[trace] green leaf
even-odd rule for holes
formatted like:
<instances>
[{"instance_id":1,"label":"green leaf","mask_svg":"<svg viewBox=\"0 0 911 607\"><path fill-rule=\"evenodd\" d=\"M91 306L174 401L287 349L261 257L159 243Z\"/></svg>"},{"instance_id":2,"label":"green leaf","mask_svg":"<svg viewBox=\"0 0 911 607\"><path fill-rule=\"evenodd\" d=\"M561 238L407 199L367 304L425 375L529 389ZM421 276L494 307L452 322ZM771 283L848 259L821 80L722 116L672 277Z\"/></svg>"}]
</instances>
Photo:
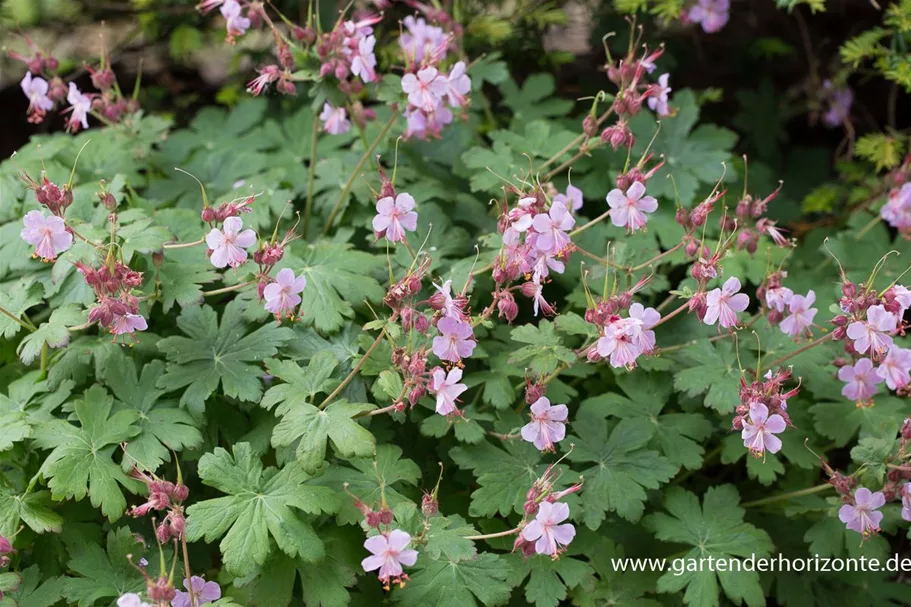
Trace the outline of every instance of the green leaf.
<instances>
[{"instance_id":1,"label":"green leaf","mask_svg":"<svg viewBox=\"0 0 911 607\"><path fill-rule=\"evenodd\" d=\"M336 387L340 382L331 377L338 363L337 357L329 351L320 351L312 357L307 367L303 369L297 364L291 361L281 361L273 358L265 361L269 373L285 382L274 386L265 393L260 403L263 408L270 410L277 405L276 415L284 416L298 406L306 404L313 405L314 397L319 393L327 393Z\"/></svg>"},{"instance_id":2,"label":"green leaf","mask_svg":"<svg viewBox=\"0 0 911 607\"><path fill-rule=\"evenodd\" d=\"M30 529L39 534L48 532L59 533L63 525L63 518L51 509L51 494L47 491L34 491L21 495L17 495L10 490L0 489L0 536L11 537L19 531L21 523L27 525Z\"/></svg>"},{"instance_id":3,"label":"green leaf","mask_svg":"<svg viewBox=\"0 0 911 607\"><path fill-rule=\"evenodd\" d=\"M709 487L705 494L701 509L697 496L678 487L667 488L664 505L668 513L648 514L643 523L661 541L694 546L683 558L692 563L711 557L718 559L767 557L773 548L771 540L765 531L743 521L744 511L739 505L738 491L731 485ZM684 603L700 607L715 607L719 605L719 582L724 593L735 605L744 602L751 607L765 605L764 594L759 582L759 573L754 571L712 571L704 567L702 571L685 571L681 576L669 571L658 580L658 590L663 593L677 592L686 589L683 598Z\"/></svg>"},{"instance_id":4,"label":"green leaf","mask_svg":"<svg viewBox=\"0 0 911 607\"><path fill-rule=\"evenodd\" d=\"M42 302L43 294L40 286L33 277L24 277L13 283L6 283L0 284L0 306L18 318L22 318L22 314L30 308ZM17 323L5 315L0 313L0 337L11 339L23 328Z\"/></svg>"},{"instance_id":5,"label":"green leaf","mask_svg":"<svg viewBox=\"0 0 911 607\"><path fill-rule=\"evenodd\" d=\"M883 483L888 470L886 462L891 460L897 450L898 442L894 435L886 438L870 437L860 439L855 447L851 449L851 457L854 462L863 467L863 476L872 475L878 483Z\"/></svg>"},{"instance_id":6,"label":"green leaf","mask_svg":"<svg viewBox=\"0 0 911 607\"><path fill-rule=\"evenodd\" d=\"M312 325L322 333L334 332L343 326L345 318L352 318L354 314L353 306L361 304L365 300L376 302L384 296L386 290L371 276L384 266L384 258L352 249L350 245L322 241L312 245L308 245L304 252L301 274L307 278L307 287L302 294L304 315L302 321L304 325Z\"/></svg>"},{"instance_id":7,"label":"green leaf","mask_svg":"<svg viewBox=\"0 0 911 607\"><path fill-rule=\"evenodd\" d=\"M67 327L81 324L85 318L85 314L77 305L66 305L56 309L51 315L48 321L38 326L37 330L28 334L20 343L17 349L20 359L25 365L30 365L39 355L45 343L49 348L59 348L68 345L70 340L70 333Z\"/></svg>"},{"instance_id":8,"label":"green leaf","mask_svg":"<svg viewBox=\"0 0 911 607\"><path fill-rule=\"evenodd\" d=\"M655 434L655 426L647 420L641 418L620 420L610 432L604 411L590 402L580 407L573 426L577 434L562 443L575 445L566 458L573 462L594 464L581 472L585 480L581 494L584 523L591 529L597 529L604 520L606 512L616 511L619 516L634 522L639 520L643 513L646 496L645 489L655 489L672 478L678 469L664 457L646 447Z\"/></svg>"},{"instance_id":9,"label":"green leaf","mask_svg":"<svg viewBox=\"0 0 911 607\"><path fill-rule=\"evenodd\" d=\"M401 459L402 450L394 445L377 445L375 459L355 458L349 460L350 467L337 464L330 465L324 475L314 479L314 483L328 487L340 493L347 482L348 491L369 506L378 508L383 494L389 508L394 510L397 505L410 501L396 489L399 483L415 485L420 478L420 470L414 462L408 459ZM345 496L341 501L337 518L339 524L353 524L363 520L363 515L354 505L349 497Z\"/></svg>"},{"instance_id":10,"label":"green leaf","mask_svg":"<svg viewBox=\"0 0 911 607\"><path fill-rule=\"evenodd\" d=\"M684 368L674 374L674 386L676 390L683 392L690 396L705 394L705 405L723 414L732 413L739 401L739 387L740 373L732 344L728 341L719 341L714 345L705 340L699 340L696 344L680 351L677 356Z\"/></svg>"},{"instance_id":11,"label":"green leaf","mask_svg":"<svg viewBox=\"0 0 911 607\"><path fill-rule=\"evenodd\" d=\"M573 592L573 604L583 607L601 607L608 605L619 607L661 607L660 602L642 597L647 592L652 593L659 573L644 571L619 571L615 564L615 559L624 559L624 550L608 538L601 538L599 544L588 552L591 564L598 577L591 577L583 581Z\"/></svg>"},{"instance_id":12,"label":"green leaf","mask_svg":"<svg viewBox=\"0 0 911 607\"><path fill-rule=\"evenodd\" d=\"M74 408L80 427L58 419L51 420L35 430L35 445L42 449L52 449L41 467L42 474L51 480L48 485L55 499L59 500L72 498L78 501L89 495L91 503L112 521L120 517L126 508L126 501L119 486L135 490L139 484L127 477L113 459L119 444L138 434L141 429L135 424L139 416L132 410L122 410L112 414L113 399L102 387L95 385L85 391L83 398L75 401Z\"/></svg>"},{"instance_id":13,"label":"green leaf","mask_svg":"<svg viewBox=\"0 0 911 607\"><path fill-rule=\"evenodd\" d=\"M0 603L0 607L50 607L58 603L62 597L65 578L59 577L43 577L37 565L32 565L21 572L21 580L17 589L7 594Z\"/></svg>"},{"instance_id":14,"label":"green leaf","mask_svg":"<svg viewBox=\"0 0 911 607\"><path fill-rule=\"evenodd\" d=\"M567 590L578 586L584 578L594 572L586 562L565 556L558 559L550 559L538 556L526 558L519 554L511 554L506 557L513 569L508 580L509 586L519 586L527 577L528 581L525 587L525 598L528 604L533 604L537 607L557 607L567 596Z\"/></svg>"},{"instance_id":15,"label":"green leaf","mask_svg":"<svg viewBox=\"0 0 911 607\"><path fill-rule=\"evenodd\" d=\"M341 457L368 457L374 454L376 443L374 436L353 418L374 409L374 405L363 403L349 403L343 399L332 403L323 410L307 403L300 403L285 414L273 430L272 445L276 447L287 446L297 443L296 452L297 460L305 470L312 473L319 469L326 457L326 441L331 440L335 451Z\"/></svg>"},{"instance_id":16,"label":"green leaf","mask_svg":"<svg viewBox=\"0 0 911 607\"><path fill-rule=\"evenodd\" d=\"M512 80L505 80L500 87L504 95L504 102L513 112L516 118L527 121L560 116L565 116L573 107L573 101L560 98L554 95L556 88L554 76L548 73L533 74L524 80L520 89Z\"/></svg>"},{"instance_id":17,"label":"green leaf","mask_svg":"<svg viewBox=\"0 0 911 607\"><path fill-rule=\"evenodd\" d=\"M409 574L411 579L401 590L394 593L396 601L408 607L414 606L433 605L437 607L476 607L480 604L490 607L504 603L510 598L510 586L505 582L510 572L510 565L502 558L492 553L481 553L476 559L458 562L444 560L418 559L415 570Z\"/></svg>"},{"instance_id":18,"label":"green leaf","mask_svg":"<svg viewBox=\"0 0 911 607\"><path fill-rule=\"evenodd\" d=\"M82 541L75 542L68 546L70 559L66 566L80 577L65 578L63 593L70 605L76 604L80 607L91 607L104 598L109 600L105 604L111 604L115 598L129 592L139 593L145 591L145 582L140 573L130 565L127 555L132 555L133 563L138 563L146 554L144 543L134 535L129 527L123 526L109 532L107 536L107 551L95 543Z\"/></svg>"},{"instance_id":19,"label":"green leaf","mask_svg":"<svg viewBox=\"0 0 911 607\"><path fill-rule=\"evenodd\" d=\"M608 393L582 401L582 407L603 410L606 414L625 419L645 419L654 424L656 430L653 442L673 465L693 470L701 468L704 449L699 443L712 434L712 424L699 413L662 413L670 399L673 384L665 374L639 372L635 374L618 375L615 380L627 397L614 393Z\"/></svg>"},{"instance_id":20,"label":"green leaf","mask_svg":"<svg viewBox=\"0 0 911 607\"><path fill-rule=\"evenodd\" d=\"M227 305L219 326L215 310L208 306L184 308L177 321L178 327L189 337L169 337L158 341L158 348L168 356L167 372L158 381L158 386L171 391L186 387L179 402L197 413L203 412L206 399L221 385L225 395L244 401L257 401L262 393L261 372L254 364L276 354L278 347L295 336L293 330L270 323L249 333L245 332L240 302L236 300Z\"/></svg>"},{"instance_id":21,"label":"green leaf","mask_svg":"<svg viewBox=\"0 0 911 607\"><path fill-rule=\"evenodd\" d=\"M270 536L284 553L308 562L317 562L325 556L324 546L311 525L300 516L297 511L313 514L336 512L339 502L333 492L309 482L311 477L299 465L289 464L277 471L273 468L264 468L248 443L234 444L231 454L220 447L200 458L198 471L203 483L219 490L228 496L198 502L188 508L187 539L192 542L201 539L211 542L223 536L220 546L226 568L239 575L248 575L264 563L272 550Z\"/></svg>"},{"instance_id":22,"label":"green leaf","mask_svg":"<svg viewBox=\"0 0 911 607\"><path fill-rule=\"evenodd\" d=\"M512 363L527 363L530 369L540 376L552 373L559 367L560 363L569 364L575 362L576 357L572 350L562 345L560 336L556 333L554 324L546 320L541 320L538 325L528 324L514 328L511 332L512 339L517 342L528 344L515 351L508 361Z\"/></svg>"},{"instance_id":23,"label":"green leaf","mask_svg":"<svg viewBox=\"0 0 911 607\"><path fill-rule=\"evenodd\" d=\"M837 446L844 446L858 434L863 438L870 436L881 437L897 434L898 424L905 414L905 405L902 400L894 397L877 398L874 407L858 407L852 402L845 400L838 402L821 402L811 407L810 412L814 419L814 427L820 434L834 440Z\"/></svg>"},{"instance_id":24,"label":"green leaf","mask_svg":"<svg viewBox=\"0 0 911 607\"><path fill-rule=\"evenodd\" d=\"M187 412L173 405L169 406L158 401L166 391L156 387L166 365L161 360L154 360L143 367L142 376L138 376L133 360L120 353L110 358L103 377L122 407L136 412L140 433L128 442L123 463L124 472L129 472L135 465L146 471L154 472L164 461L170 461L169 449L178 452L188 448L195 449L202 444L202 435L194 425L194 420Z\"/></svg>"},{"instance_id":25,"label":"green leaf","mask_svg":"<svg viewBox=\"0 0 911 607\"><path fill-rule=\"evenodd\" d=\"M210 264L176 261L169 252L159 270L160 294L163 312L167 313L172 309L175 303L184 308L188 306L201 304L203 300L203 290L202 285L211 283L218 279L219 275Z\"/></svg>"}]
</instances>

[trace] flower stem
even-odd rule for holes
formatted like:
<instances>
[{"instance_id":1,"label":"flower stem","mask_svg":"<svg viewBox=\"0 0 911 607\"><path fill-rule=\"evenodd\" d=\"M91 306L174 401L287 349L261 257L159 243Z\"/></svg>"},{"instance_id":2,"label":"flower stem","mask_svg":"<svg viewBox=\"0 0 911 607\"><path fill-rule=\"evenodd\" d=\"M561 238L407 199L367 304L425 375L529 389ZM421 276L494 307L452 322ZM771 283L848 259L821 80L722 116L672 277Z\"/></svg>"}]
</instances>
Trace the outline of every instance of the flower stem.
<instances>
[{"instance_id":1,"label":"flower stem","mask_svg":"<svg viewBox=\"0 0 911 607\"><path fill-rule=\"evenodd\" d=\"M662 317L653 327L653 328L661 325L677 315L687 309L689 305L689 301L684 301L684 303L680 306L668 314Z\"/></svg>"},{"instance_id":2,"label":"flower stem","mask_svg":"<svg viewBox=\"0 0 911 607\"><path fill-rule=\"evenodd\" d=\"M192 582L192 577L189 563L188 550L185 536L181 533L181 541L186 581L187 579L187 587L189 595L190 607L197 607L197 603L195 591Z\"/></svg>"},{"instance_id":3,"label":"flower stem","mask_svg":"<svg viewBox=\"0 0 911 607\"><path fill-rule=\"evenodd\" d=\"M23 321L17 316L8 311L4 307L0 306L0 313L5 315L30 332L36 331L38 329L32 323Z\"/></svg>"},{"instance_id":4,"label":"flower stem","mask_svg":"<svg viewBox=\"0 0 911 607\"><path fill-rule=\"evenodd\" d=\"M493 539L502 537L506 537L518 533L521 529L517 527L509 530L496 533L480 535L470 536L464 536L463 540L464 539L475 541L480 540Z\"/></svg>"},{"instance_id":5,"label":"flower stem","mask_svg":"<svg viewBox=\"0 0 911 607\"><path fill-rule=\"evenodd\" d=\"M784 355L774 360L770 364L765 365L767 369L771 369L796 356L818 345L833 337L833 333L829 333L818 338L808 343L794 351ZM761 374L758 370L757 375Z\"/></svg>"},{"instance_id":6,"label":"flower stem","mask_svg":"<svg viewBox=\"0 0 911 607\"><path fill-rule=\"evenodd\" d=\"M255 283L255 281L249 281L237 284L219 289L208 291L203 291L203 296L212 296L231 292L240 290L245 287Z\"/></svg>"},{"instance_id":7,"label":"flower stem","mask_svg":"<svg viewBox=\"0 0 911 607\"><path fill-rule=\"evenodd\" d=\"M606 212L591 220L589 222L570 232L569 231L569 236L571 237L575 236L600 222L609 216L610 211L606 211Z\"/></svg>"},{"instance_id":8,"label":"flower stem","mask_svg":"<svg viewBox=\"0 0 911 607\"><path fill-rule=\"evenodd\" d=\"M319 405L319 409L324 409L334 398L338 396L360 371L364 365L383 339L385 335L385 329L383 329L369 348L348 375L344 379L339 386L322 401Z\"/></svg>"},{"instance_id":9,"label":"flower stem","mask_svg":"<svg viewBox=\"0 0 911 607\"><path fill-rule=\"evenodd\" d=\"M196 241L184 243L166 243L162 245L162 249L177 249L188 248L196 246L205 242L204 237Z\"/></svg>"},{"instance_id":10,"label":"flower stem","mask_svg":"<svg viewBox=\"0 0 911 607\"><path fill-rule=\"evenodd\" d=\"M314 198L315 167L319 130L320 132L320 122L315 111L312 118L313 126L311 136L311 145L308 172L308 184L307 197L304 211L302 233L305 239L307 235Z\"/></svg>"},{"instance_id":11,"label":"flower stem","mask_svg":"<svg viewBox=\"0 0 911 607\"><path fill-rule=\"evenodd\" d=\"M362 156L342 190L339 197L331 211L323 230L323 235L327 235L342 205L347 198L361 170L380 142L386 135L398 118L395 108L393 108L393 113L377 137L370 145Z\"/></svg>"},{"instance_id":12,"label":"flower stem","mask_svg":"<svg viewBox=\"0 0 911 607\"><path fill-rule=\"evenodd\" d=\"M592 150L598 148L603 143L599 140L594 144L587 147L581 147L577 153L547 173L544 177L544 181L549 181L554 177L573 164L583 156L587 154Z\"/></svg>"},{"instance_id":13,"label":"flower stem","mask_svg":"<svg viewBox=\"0 0 911 607\"><path fill-rule=\"evenodd\" d=\"M684 246L685 246L685 242L681 242L670 249L661 253L649 260L629 269L630 272L635 272L643 269L659 261L667 256L672 254Z\"/></svg>"},{"instance_id":14,"label":"flower stem","mask_svg":"<svg viewBox=\"0 0 911 607\"><path fill-rule=\"evenodd\" d=\"M829 482L816 486L792 492L777 495L741 504L741 507L748 508L774 503L780 501L785 501L792 498L815 494L833 487Z\"/></svg>"}]
</instances>

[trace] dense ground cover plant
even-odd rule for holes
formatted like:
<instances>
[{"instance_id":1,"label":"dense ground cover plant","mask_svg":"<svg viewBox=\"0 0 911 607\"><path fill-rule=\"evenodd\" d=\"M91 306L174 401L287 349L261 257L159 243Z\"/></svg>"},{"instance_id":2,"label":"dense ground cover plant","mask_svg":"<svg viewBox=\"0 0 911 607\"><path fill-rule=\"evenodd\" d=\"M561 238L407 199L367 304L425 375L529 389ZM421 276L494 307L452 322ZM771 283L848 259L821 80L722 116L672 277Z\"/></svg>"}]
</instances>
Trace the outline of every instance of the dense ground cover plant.
<instances>
[{"instance_id":1,"label":"dense ground cover plant","mask_svg":"<svg viewBox=\"0 0 911 607\"><path fill-rule=\"evenodd\" d=\"M70 134L39 135L0 165L0 323L4 361L0 399L0 587L4 605L362 605L636 604L907 603L909 590L885 573L617 572L612 557L875 556L883 560L901 547L911 515L908 390L911 354L905 342L909 162L883 163L854 182L846 212L797 238L769 212L783 187L771 170L734 154L735 133L699 120L709 95L675 87L663 46L644 43L633 25L629 42L607 45L598 95L573 102L556 98L550 74L533 75L519 86L497 55L468 56L459 15L412 1L400 21L376 10L355 9L323 27L312 17L297 23L268 3L208 0L197 7L236 45L259 30L269 42L243 99L230 109L204 108L184 129L140 109L138 93L123 95L106 56L90 69L95 93L67 85L52 55L33 46L21 84L32 123L63 109ZM709 34L725 27L727 3L689 6L688 19ZM823 121L836 128L851 118L849 96L832 83Z\"/></svg>"}]
</instances>

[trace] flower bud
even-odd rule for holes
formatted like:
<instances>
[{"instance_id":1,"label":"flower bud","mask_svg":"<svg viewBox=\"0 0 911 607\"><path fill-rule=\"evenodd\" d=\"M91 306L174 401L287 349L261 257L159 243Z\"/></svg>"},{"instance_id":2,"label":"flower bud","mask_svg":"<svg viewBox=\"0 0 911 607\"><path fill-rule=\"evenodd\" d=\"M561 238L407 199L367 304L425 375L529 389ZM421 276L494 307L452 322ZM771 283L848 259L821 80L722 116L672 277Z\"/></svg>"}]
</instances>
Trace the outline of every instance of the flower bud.
<instances>
[{"instance_id":1,"label":"flower bud","mask_svg":"<svg viewBox=\"0 0 911 607\"><path fill-rule=\"evenodd\" d=\"M690 240L687 244L684 249L687 256L692 257L698 253L699 245L695 240Z\"/></svg>"},{"instance_id":2,"label":"flower bud","mask_svg":"<svg viewBox=\"0 0 911 607\"><path fill-rule=\"evenodd\" d=\"M155 580L148 580L146 592L150 600L157 603L168 603L176 597L176 590L171 585L168 579L162 576Z\"/></svg>"},{"instance_id":3,"label":"flower bud","mask_svg":"<svg viewBox=\"0 0 911 607\"><path fill-rule=\"evenodd\" d=\"M3 536L0 536L0 556L4 556L13 552L12 544L9 539Z\"/></svg>"},{"instance_id":4,"label":"flower bud","mask_svg":"<svg viewBox=\"0 0 911 607\"><path fill-rule=\"evenodd\" d=\"M185 534L186 528L186 521L183 515L175 511L172 511L168 518L169 518L169 525L171 534L180 539Z\"/></svg>"},{"instance_id":5,"label":"flower bud","mask_svg":"<svg viewBox=\"0 0 911 607\"><path fill-rule=\"evenodd\" d=\"M498 318L505 318L510 324L514 321L518 313L518 306L512 294L508 292L501 296L497 303L498 313Z\"/></svg>"},{"instance_id":6,"label":"flower bud","mask_svg":"<svg viewBox=\"0 0 911 607\"><path fill-rule=\"evenodd\" d=\"M171 493L171 497L173 501L178 502L183 502L188 498L189 494L189 488L185 485L181 484L177 484Z\"/></svg>"},{"instance_id":7,"label":"flower bud","mask_svg":"<svg viewBox=\"0 0 911 607\"><path fill-rule=\"evenodd\" d=\"M217 215L215 209L207 206L202 210L201 215L202 220L206 223L211 223L217 220Z\"/></svg>"},{"instance_id":8,"label":"flower bud","mask_svg":"<svg viewBox=\"0 0 911 607\"><path fill-rule=\"evenodd\" d=\"M169 525L165 522L156 527L156 536L159 543L163 544L167 544L171 539L171 534Z\"/></svg>"},{"instance_id":9,"label":"flower bud","mask_svg":"<svg viewBox=\"0 0 911 607\"><path fill-rule=\"evenodd\" d=\"M585 117L582 123L582 129L584 134L589 138L595 137L598 127L596 119L592 115L590 112Z\"/></svg>"},{"instance_id":10,"label":"flower bud","mask_svg":"<svg viewBox=\"0 0 911 607\"><path fill-rule=\"evenodd\" d=\"M379 519L381 523L385 525L389 525L393 522L394 516L390 509L384 507L379 513Z\"/></svg>"},{"instance_id":11,"label":"flower bud","mask_svg":"<svg viewBox=\"0 0 911 607\"><path fill-rule=\"evenodd\" d=\"M413 326L415 311L412 307L403 307L400 312L401 324L403 331L410 331Z\"/></svg>"},{"instance_id":12,"label":"flower bud","mask_svg":"<svg viewBox=\"0 0 911 607\"><path fill-rule=\"evenodd\" d=\"M423 334L429 329L430 325L430 321L426 315L420 313L415 315L413 325L415 330L420 333Z\"/></svg>"},{"instance_id":13,"label":"flower bud","mask_svg":"<svg viewBox=\"0 0 911 607\"><path fill-rule=\"evenodd\" d=\"M903 423L901 430L901 435L902 439L907 440L911 440L911 418L906 418Z\"/></svg>"},{"instance_id":14,"label":"flower bud","mask_svg":"<svg viewBox=\"0 0 911 607\"><path fill-rule=\"evenodd\" d=\"M547 387L546 384L540 384L536 382L532 382L526 379L525 398L526 403L530 405L533 404L542 397L545 396Z\"/></svg>"},{"instance_id":15,"label":"flower bud","mask_svg":"<svg viewBox=\"0 0 911 607\"><path fill-rule=\"evenodd\" d=\"M433 494L425 492L422 497L421 508L422 514L427 517L435 515L439 509L439 505L437 500Z\"/></svg>"},{"instance_id":16,"label":"flower bud","mask_svg":"<svg viewBox=\"0 0 911 607\"><path fill-rule=\"evenodd\" d=\"M587 362L595 363L599 362L602 358L595 348L590 348L586 355Z\"/></svg>"},{"instance_id":17,"label":"flower bud","mask_svg":"<svg viewBox=\"0 0 911 607\"><path fill-rule=\"evenodd\" d=\"M849 281L847 281L842 284L842 293L844 297L850 298L854 298L857 293L856 285Z\"/></svg>"},{"instance_id":18,"label":"flower bud","mask_svg":"<svg viewBox=\"0 0 911 607\"><path fill-rule=\"evenodd\" d=\"M408 397L409 402L412 406L416 404L426 393L426 388L423 386L419 386L414 388L409 392Z\"/></svg>"},{"instance_id":19,"label":"flower bud","mask_svg":"<svg viewBox=\"0 0 911 607\"><path fill-rule=\"evenodd\" d=\"M368 510L365 514L365 521L368 527L379 528L381 524L380 515L379 513L371 510Z\"/></svg>"},{"instance_id":20,"label":"flower bud","mask_svg":"<svg viewBox=\"0 0 911 607\"><path fill-rule=\"evenodd\" d=\"M521 293L526 297L535 297L538 291L539 285L533 282L528 281L522 284L520 288Z\"/></svg>"},{"instance_id":21,"label":"flower bud","mask_svg":"<svg viewBox=\"0 0 911 607\"><path fill-rule=\"evenodd\" d=\"M444 294L438 291L437 290L428 300L428 305L433 309L438 311L443 309L446 305L446 298Z\"/></svg>"}]
</instances>

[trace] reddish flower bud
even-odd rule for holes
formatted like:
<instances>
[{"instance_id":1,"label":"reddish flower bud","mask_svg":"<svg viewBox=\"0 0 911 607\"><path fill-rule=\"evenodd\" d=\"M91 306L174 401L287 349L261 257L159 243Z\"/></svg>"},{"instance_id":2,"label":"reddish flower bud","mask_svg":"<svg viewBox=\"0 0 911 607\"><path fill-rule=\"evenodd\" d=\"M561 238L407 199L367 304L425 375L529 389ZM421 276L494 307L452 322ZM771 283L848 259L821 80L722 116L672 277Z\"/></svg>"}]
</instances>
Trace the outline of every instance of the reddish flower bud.
<instances>
[{"instance_id":1,"label":"reddish flower bud","mask_svg":"<svg viewBox=\"0 0 911 607\"><path fill-rule=\"evenodd\" d=\"M423 334L429 329L430 325L430 320L423 314L417 314L414 319L414 329L419 333Z\"/></svg>"},{"instance_id":2,"label":"reddish flower bud","mask_svg":"<svg viewBox=\"0 0 911 607\"><path fill-rule=\"evenodd\" d=\"M589 113L584 117L582 124L582 129L584 134L589 138L594 137L597 133L597 129L598 127L596 119Z\"/></svg>"},{"instance_id":3,"label":"reddish flower bud","mask_svg":"<svg viewBox=\"0 0 911 607\"><path fill-rule=\"evenodd\" d=\"M173 501L178 502L183 502L188 498L189 494L189 488L185 485L181 484L177 484L171 493L171 497Z\"/></svg>"},{"instance_id":4,"label":"reddish flower bud","mask_svg":"<svg viewBox=\"0 0 911 607\"><path fill-rule=\"evenodd\" d=\"M421 504L421 510L424 515L428 517L435 515L439 509L439 505L437 500L433 494L424 492Z\"/></svg>"},{"instance_id":5,"label":"reddish flower bud","mask_svg":"<svg viewBox=\"0 0 911 607\"><path fill-rule=\"evenodd\" d=\"M3 536L0 536L0 555L4 556L13 552L12 544L9 539Z\"/></svg>"},{"instance_id":6,"label":"reddish flower bud","mask_svg":"<svg viewBox=\"0 0 911 607\"><path fill-rule=\"evenodd\" d=\"M518 313L518 306L512 294L506 291L499 299L497 303L498 313L498 318L505 318L510 323L514 321Z\"/></svg>"},{"instance_id":7,"label":"reddish flower bud","mask_svg":"<svg viewBox=\"0 0 911 607\"><path fill-rule=\"evenodd\" d=\"M547 385L530 381L526 377L525 398L526 403L530 405L533 404L542 397L546 395Z\"/></svg>"},{"instance_id":8,"label":"reddish flower bud","mask_svg":"<svg viewBox=\"0 0 911 607\"><path fill-rule=\"evenodd\" d=\"M850 298L854 298L857 293L857 289L855 284L851 282L847 281L842 284L842 293L844 297Z\"/></svg>"},{"instance_id":9,"label":"reddish flower bud","mask_svg":"<svg viewBox=\"0 0 911 607\"><path fill-rule=\"evenodd\" d=\"M217 214L215 209L211 207L206 207L201 211L201 216L202 220L206 223L211 223L217 220Z\"/></svg>"},{"instance_id":10,"label":"reddish flower bud","mask_svg":"<svg viewBox=\"0 0 911 607\"><path fill-rule=\"evenodd\" d=\"M903 423L901 430L901 437L905 440L911 440L911 418L906 418Z\"/></svg>"},{"instance_id":11,"label":"reddish flower bud","mask_svg":"<svg viewBox=\"0 0 911 607\"><path fill-rule=\"evenodd\" d=\"M378 513L379 517L379 521L385 525L389 525L393 522L394 516L392 511L385 507Z\"/></svg>"}]
</instances>

